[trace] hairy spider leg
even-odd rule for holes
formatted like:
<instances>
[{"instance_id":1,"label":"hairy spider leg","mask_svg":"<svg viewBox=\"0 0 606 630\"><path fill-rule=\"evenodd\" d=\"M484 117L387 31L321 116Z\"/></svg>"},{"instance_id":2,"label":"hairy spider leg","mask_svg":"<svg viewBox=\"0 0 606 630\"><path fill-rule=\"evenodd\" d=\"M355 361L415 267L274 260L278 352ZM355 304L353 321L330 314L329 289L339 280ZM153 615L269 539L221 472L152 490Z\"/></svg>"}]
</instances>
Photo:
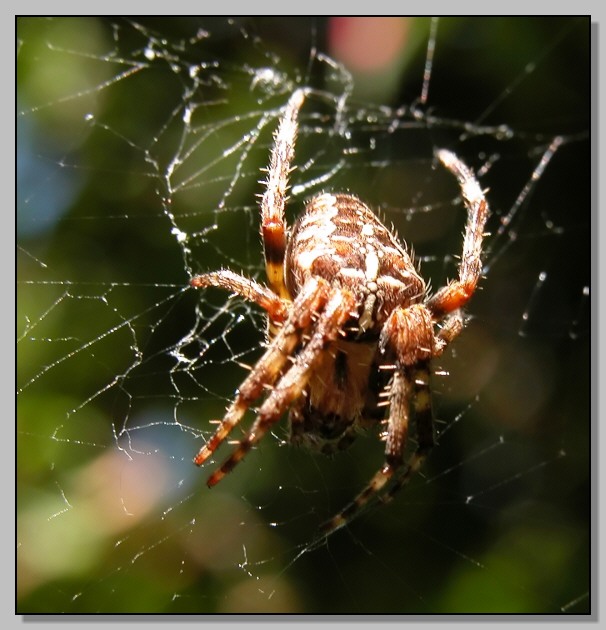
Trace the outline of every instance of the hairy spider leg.
<instances>
[{"instance_id":1,"label":"hairy spider leg","mask_svg":"<svg viewBox=\"0 0 606 630\"><path fill-rule=\"evenodd\" d=\"M403 487L420 468L434 444L434 433L429 384L429 360L423 360L416 365L396 369L390 384L390 409L387 421L386 454L385 464L372 478L365 488L339 513L321 525L320 530L323 536L327 537L353 520L373 498L390 499L399 489ZM404 460L411 414L414 410L417 436L417 448L405 464ZM395 485L388 487L388 483L395 478Z\"/></svg>"},{"instance_id":2,"label":"hairy spider leg","mask_svg":"<svg viewBox=\"0 0 606 630\"><path fill-rule=\"evenodd\" d=\"M239 422L250 405L261 396L266 386L273 385L300 341L301 333L312 323L312 315L323 309L329 295L329 285L324 279L312 279L304 287L300 294L296 298L290 315L278 332L274 340L240 387L235 398L215 432L194 458L194 463L200 467L220 445Z\"/></svg>"},{"instance_id":3,"label":"hairy spider leg","mask_svg":"<svg viewBox=\"0 0 606 630\"><path fill-rule=\"evenodd\" d=\"M413 394L413 405L416 425L417 447L403 471L398 471L395 481L381 499L387 501L391 500L395 494L401 490L420 469L435 444L430 382L430 361L426 360L419 363L414 369Z\"/></svg>"},{"instance_id":4,"label":"hairy spider leg","mask_svg":"<svg viewBox=\"0 0 606 630\"><path fill-rule=\"evenodd\" d=\"M297 121L299 111L304 101L305 93L300 89L293 93L287 104L284 114L274 135L274 144L271 154L266 183L266 189L261 199L261 228L267 276L270 287L282 298L291 299L284 280L284 260L287 239L284 209L287 197L288 182L297 134L298 126Z\"/></svg>"},{"instance_id":5,"label":"hairy spider leg","mask_svg":"<svg viewBox=\"0 0 606 630\"><path fill-rule=\"evenodd\" d=\"M474 293L482 270L481 256L485 225L489 212L488 206L483 192L474 176L473 172L453 153L444 149L436 150L436 156L447 169L455 176L460 186L463 200L468 212L462 254L458 269L459 279L451 282L440 289L427 301L426 305L438 320L445 315L464 306Z\"/></svg>"},{"instance_id":6,"label":"hairy spider leg","mask_svg":"<svg viewBox=\"0 0 606 630\"><path fill-rule=\"evenodd\" d=\"M283 415L289 407L302 393L319 358L328 345L336 340L346 321L352 317L356 305L354 295L347 289L334 289L323 311L319 313L316 322L311 331L311 337L296 356L292 365L278 381L259 409L256 420L247 435L241 440L232 453L209 478L207 483L210 488L217 483L237 465L251 449ZM296 303L293 311L298 312Z\"/></svg>"},{"instance_id":7,"label":"hairy spider leg","mask_svg":"<svg viewBox=\"0 0 606 630\"><path fill-rule=\"evenodd\" d=\"M439 343L434 334L434 323L428 310L421 304L414 304L405 308L398 308L391 313L382 330L379 345L386 365L395 360L396 366L389 390L389 414L387 420L385 463L356 498L337 515L321 526L321 531L327 536L348 523L372 498L380 493L398 470L405 465L404 458L407 442L409 421L412 410L419 416L417 423L418 448L407 463L405 475L411 476L421 465L433 443L433 426L429 388L429 361L435 352L435 347Z\"/></svg>"},{"instance_id":8,"label":"hairy spider leg","mask_svg":"<svg viewBox=\"0 0 606 630\"><path fill-rule=\"evenodd\" d=\"M391 388L385 465L351 503L321 527L324 536L328 536L348 523L373 497L378 495L395 475L395 481L380 497L388 501L401 489L420 468L434 444L434 430L429 382L429 357L440 355L444 349L461 331L464 325L462 308L474 293L481 274L481 255L484 228L490 211L484 195L472 171L453 153L442 148L435 153L438 159L457 179L468 214L458 279L441 288L423 305L415 305L394 311L386 323L381 336L381 346L385 348L389 346L395 354L399 365L392 381ZM411 406L415 414L418 446L405 467L398 458L403 456ZM433 334L433 323L442 321L442 325L437 334ZM413 391L409 392L409 383L413 384ZM435 320L429 321L429 312ZM413 373L407 376L406 370Z\"/></svg>"},{"instance_id":9,"label":"hairy spider leg","mask_svg":"<svg viewBox=\"0 0 606 630\"><path fill-rule=\"evenodd\" d=\"M463 311L460 309L456 309L445 316L439 324L440 327L435 337L434 350L434 356L440 356L448 345L461 333L464 327L464 322Z\"/></svg>"},{"instance_id":10,"label":"hairy spider leg","mask_svg":"<svg viewBox=\"0 0 606 630\"><path fill-rule=\"evenodd\" d=\"M277 296L269 289L253 280L237 274L229 270L225 269L218 272L212 272L194 276L190 281L191 286L197 288L217 287L227 290L257 304L266 310L271 321L275 323L283 323L286 319L291 302Z\"/></svg>"}]
</instances>

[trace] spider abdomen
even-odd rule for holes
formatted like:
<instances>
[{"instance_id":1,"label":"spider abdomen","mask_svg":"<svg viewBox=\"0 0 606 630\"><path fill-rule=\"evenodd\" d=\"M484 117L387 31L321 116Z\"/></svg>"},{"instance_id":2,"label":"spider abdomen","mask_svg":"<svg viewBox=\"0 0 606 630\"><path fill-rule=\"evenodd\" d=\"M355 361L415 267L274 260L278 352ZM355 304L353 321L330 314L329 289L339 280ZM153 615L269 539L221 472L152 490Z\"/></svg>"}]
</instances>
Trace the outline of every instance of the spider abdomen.
<instances>
[{"instance_id":1,"label":"spider abdomen","mask_svg":"<svg viewBox=\"0 0 606 630\"><path fill-rule=\"evenodd\" d=\"M324 193L313 198L307 203L305 211L296 222L289 239L285 260L286 282L289 291L294 298L306 281L315 276L323 278L334 284L349 288L355 294L358 307L358 334L369 332L378 332L391 311L398 306L405 307L421 301L425 293L425 283L418 274L411 257L393 234L378 218L369 207L353 195Z\"/></svg>"}]
</instances>

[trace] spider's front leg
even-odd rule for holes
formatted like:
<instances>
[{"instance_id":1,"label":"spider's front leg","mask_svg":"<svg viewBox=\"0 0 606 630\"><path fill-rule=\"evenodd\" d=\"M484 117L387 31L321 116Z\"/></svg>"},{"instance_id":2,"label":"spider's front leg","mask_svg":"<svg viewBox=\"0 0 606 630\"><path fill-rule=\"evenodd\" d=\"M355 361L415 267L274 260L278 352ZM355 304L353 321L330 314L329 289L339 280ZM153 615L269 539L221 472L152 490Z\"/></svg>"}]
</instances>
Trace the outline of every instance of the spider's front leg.
<instances>
[{"instance_id":1,"label":"spider's front leg","mask_svg":"<svg viewBox=\"0 0 606 630\"><path fill-rule=\"evenodd\" d=\"M407 484L412 476L418 472L435 444L433 414L431 400L430 377L430 363L428 359L416 365L413 369L412 379L413 383L412 406L414 413L416 425L417 448L411 456L405 468L398 470L395 481L382 498L386 501L390 500L395 494Z\"/></svg>"},{"instance_id":2,"label":"spider's front leg","mask_svg":"<svg viewBox=\"0 0 606 630\"><path fill-rule=\"evenodd\" d=\"M226 438L234 427L239 423L245 412L252 403L261 396L266 386L273 385L300 341L301 333L311 325L313 316L325 306L329 293L328 283L321 279L310 281L296 298L288 317L273 340L240 387L234 400L214 434L193 459L195 464L202 465Z\"/></svg>"},{"instance_id":3,"label":"spider's front leg","mask_svg":"<svg viewBox=\"0 0 606 630\"><path fill-rule=\"evenodd\" d=\"M390 400L390 410L387 422L386 453L385 464L372 478L363 490L339 513L321 525L320 529L323 535L327 537L350 522L362 509L368 502L382 490L392 477L394 473L402 464L402 457L407 440L409 423L409 410L411 394L410 385L411 381L404 371L396 370L389 386Z\"/></svg>"},{"instance_id":4,"label":"spider's front leg","mask_svg":"<svg viewBox=\"0 0 606 630\"><path fill-rule=\"evenodd\" d=\"M298 326L301 330L306 329L312 317L317 315L317 320L311 329L311 337L295 357L291 366L276 383L268 396L259 409L256 420L248 433L238 444L233 452L211 476L207 482L210 488L217 483L238 464L251 449L283 415L292 403L301 395L322 353L329 344L333 343L341 332L345 323L355 311L356 302L352 294L346 289L333 290L323 310L318 309L303 311L304 304L295 302L291 319L303 319ZM204 453L196 463L202 463L220 442L219 432L228 429L229 421L227 416L220 428L212 439ZM272 342L266 354L280 352L282 365L292 353L294 348L287 349L279 345L281 332ZM247 380L254 386L258 386L257 366ZM308 281L325 289L329 286L325 281L320 279ZM241 397L247 383L246 381L237 395ZM234 404L238 406L238 398Z\"/></svg>"},{"instance_id":5,"label":"spider's front leg","mask_svg":"<svg viewBox=\"0 0 606 630\"><path fill-rule=\"evenodd\" d=\"M431 315L423 304L397 309L391 313L382 331L380 344L386 363L394 361L396 365L393 377L388 388L389 400L389 411L386 434L385 463L356 498L339 513L321 526L322 534L327 537L351 521L372 498L381 494L392 479L396 480L385 496L389 498L399 489L418 471L434 444L434 432L429 383L429 362L435 351L437 341L434 335ZM417 448L406 463L404 458L406 450L410 419L413 412L416 422Z\"/></svg>"}]
</instances>

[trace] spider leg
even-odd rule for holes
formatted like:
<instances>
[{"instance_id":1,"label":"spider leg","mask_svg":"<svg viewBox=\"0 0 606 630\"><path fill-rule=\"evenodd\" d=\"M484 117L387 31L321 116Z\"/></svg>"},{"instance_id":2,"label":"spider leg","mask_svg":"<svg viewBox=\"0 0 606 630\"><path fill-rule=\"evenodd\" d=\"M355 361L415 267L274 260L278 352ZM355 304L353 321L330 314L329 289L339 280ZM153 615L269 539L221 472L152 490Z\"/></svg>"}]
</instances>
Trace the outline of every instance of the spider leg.
<instances>
[{"instance_id":1,"label":"spider leg","mask_svg":"<svg viewBox=\"0 0 606 630\"><path fill-rule=\"evenodd\" d=\"M463 249L458 271L459 279L449 283L440 289L427 301L426 305L437 319L465 305L474 292L481 274L482 267L481 260L482 242L484 235L484 228L489 212L487 201L471 169L464 164L453 152L442 149L436 152L437 157L442 163L456 178L461 189L462 198L468 211L468 215L464 238Z\"/></svg>"},{"instance_id":2,"label":"spider leg","mask_svg":"<svg viewBox=\"0 0 606 630\"><path fill-rule=\"evenodd\" d=\"M312 316L324 307L329 295L329 284L322 279L311 279L294 301L291 314L280 329L255 367L241 385L236 396L214 434L195 456L194 463L200 467L220 445L239 422L250 405L260 397L267 385L271 385L276 381L300 340L302 332L312 324Z\"/></svg>"},{"instance_id":3,"label":"spider leg","mask_svg":"<svg viewBox=\"0 0 606 630\"><path fill-rule=\"evenodd\" d=\"M417 446L402 474L397 474L395 483L390 487L382 498L386 501L391 500L395 494L407 484L412 476L418 472L434 445L434 428L430 389L430 372L429 361L423 361L414 367L413 390L412 395L416 426Z\"/></svg>"},{"instance_id":4,"label":"spider leg","mask_svg":"<svg viewBox=\"0 0 606 630\"><path fill-rule=\"evenodd\" d=\"M453 341L460 333L464 327L464 321L462 309L456 309L445 316L435 337L434 348L434 356L438 356L442 354L447 345Z\"/></svg>"},{"instance_id":5,"label":"spider leg","mask_svg":"<svg viewBox=\"0 0 606 630\"><path fill-rule=\"evenodd\" d=\"M410 400L412 390L409 370L406 368L395 371L390 386L390 406L385 453L386 457L384 466L375 474L363 490L339 513L321 525L323 535L328 536L351 521L371 499L381 491L393 476L395 472L403 463L403 455L406 445L408 433L409 421Z\"/></svg>"},{"instance_id":6,"label":"spider leg","mask_svg":"<svg viewBox=\"0 0 606 630\"><path fill-rule=\"evenodd\" d=\"M225 289L261 306L268 314L271 321L277 323L285 322L290 302L277 296L269 289L253 280L237 274L226 269L195 276L190 281L191 286L197 288L217 287Z\"/></svg>"},{"instance_id":7,"label":"spider leg","mask_svg":"<svg viewBox=\"0 0 606 630\"><path fill-rule=\"evenodd\" d=\"M335 341L344 324L352 315L355 305L353 294L346 290L334 290L325 308L319 315L310 338L297 355L292 365L277 383L260 408L256 419L249 432L239 443L231 454L210 477L207 483L210 488L217 483L237 465L251 449L282 416L293 402L301 395L317 362L327 345ZM294 312L298 310L295 304Z\"/></svg>"},{"instance_id":8,"label":"spider leg","mask_svg":"<svg viewBox=\"0 0 606 630\"><path fill-rule=\"evenodd\" d=\"M289 293L285 285L283 266L286 247L286 226L284 214L289 178L298 128L298 113L304 101L305 93L300 89L294 92L289 100L274 137L274 144L271 154L265 191L261 199L261 230L264 249L267 276L270 287L282 298L290 298Z\"/></svg>"},{"instance_id":9,"label":"spider leg","mask_svg":"<svg viewBox=\"0 0 606 630\"><path fill-rule=\"evenodd\" d=\"M348 523L370 500L381 492L396 473L404 467L404 473L398 476L398 487L403 486L421 466L433 444L433 425L429 387L429 360L435 354L437 341L434 336L432 315L423 304L417 304L393 310L382 330L379 346L387 362L395 357L396 367L390 386L389 400L390 404L384 465L352 502L338 514L320 527L326 537ZM404 460L411 409L416 413L418 447L405 465Z\"/></svg>"}]
</instances>

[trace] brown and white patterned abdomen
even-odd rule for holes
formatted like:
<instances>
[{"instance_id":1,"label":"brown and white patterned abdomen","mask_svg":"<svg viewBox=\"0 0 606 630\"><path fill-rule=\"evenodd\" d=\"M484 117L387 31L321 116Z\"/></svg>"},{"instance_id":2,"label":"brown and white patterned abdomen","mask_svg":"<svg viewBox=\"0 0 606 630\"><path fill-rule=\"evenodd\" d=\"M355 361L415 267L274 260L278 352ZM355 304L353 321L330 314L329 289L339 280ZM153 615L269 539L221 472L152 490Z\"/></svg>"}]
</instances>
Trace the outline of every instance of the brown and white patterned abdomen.
<instances>
[{"instance_id":1,"label":"brown and white patterned abdomen","mask_svg":"<svg viewBox=\"0 0 606 630\"><path fill-rule=\"evenodd\" d=\"M322 276L334 285L345 286L353 291L358 304L359 333L378 332L391 311L398 306L405 307L423 300L426 285L417 272L411 257L401 246L390 230L380 222L372 210L356 197L348 194L331 194L326 193L317 196L309 201L304 212L294 225L286 254L285 265L287 287L293 298L311 276Z\"/></svg>"}]
</instances>

